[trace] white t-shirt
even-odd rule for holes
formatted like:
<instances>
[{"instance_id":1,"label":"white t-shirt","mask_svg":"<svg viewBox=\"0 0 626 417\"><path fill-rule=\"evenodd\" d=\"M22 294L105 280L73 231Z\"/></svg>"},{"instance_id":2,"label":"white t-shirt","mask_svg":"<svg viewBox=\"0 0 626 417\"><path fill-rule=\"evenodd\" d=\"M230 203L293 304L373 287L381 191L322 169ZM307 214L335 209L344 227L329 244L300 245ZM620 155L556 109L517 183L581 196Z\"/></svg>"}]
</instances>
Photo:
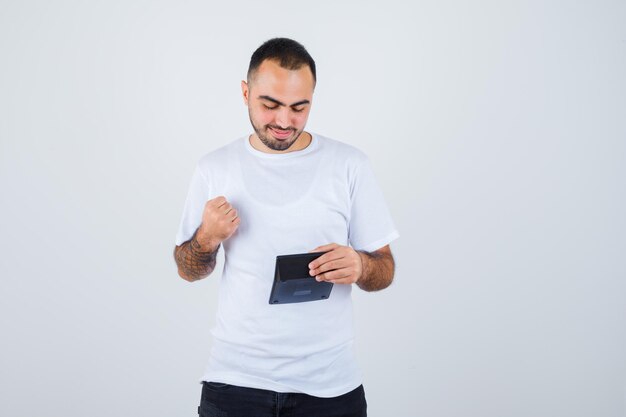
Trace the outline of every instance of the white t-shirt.
<instances>
[{"instance_id":1,"label":"white t-shirt","mask_svg":"<svg viewBox=\"0 0 626 417\"><path fill-rule=\"evenodd\" d=\"M201 379L281 392L301 392L320 397L334 397L348 392L362 384L353 349L352 285L335 284L328 299L302 303L273 305L268 303L273 281L276 256L308 252L319 246L331 243L349 245L358 250L373 251L391 243L398 235L366 156L354 147L313 133L312 140L306 149L280 154L264 153L253 148L246 136L202 157L193 175L176 241L177 246L189 240L201 222L203 208L207 200L224 195L238 212L241 222L236 232L223 243L225 262L219 288L216 324L212 331L214 341L208 365Z\"/></svg>"}]
</instances>

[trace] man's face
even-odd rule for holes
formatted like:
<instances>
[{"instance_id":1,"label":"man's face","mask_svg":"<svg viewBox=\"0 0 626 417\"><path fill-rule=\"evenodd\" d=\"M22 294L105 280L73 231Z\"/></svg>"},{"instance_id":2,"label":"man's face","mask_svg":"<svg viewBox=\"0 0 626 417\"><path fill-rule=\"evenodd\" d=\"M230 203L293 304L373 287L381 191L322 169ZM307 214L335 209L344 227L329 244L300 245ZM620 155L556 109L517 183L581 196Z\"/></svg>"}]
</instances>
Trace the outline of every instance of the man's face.
<instances>
[{"instance_id":1,"label":"man's face","mask_svg":"<svg viewBox=\"0 0 626 417\"><path fill-rule=\"evenodd\" d=\"M282 68L275 60L264 60L248 84L242 80L242 90L245 102L248 107L250 120L257 136L270 152L287 150L297 141L304 129L309 115L314 87L313 76L308 66L304 65L299 70L290 70Z\"/></svg>"}]
</instances>

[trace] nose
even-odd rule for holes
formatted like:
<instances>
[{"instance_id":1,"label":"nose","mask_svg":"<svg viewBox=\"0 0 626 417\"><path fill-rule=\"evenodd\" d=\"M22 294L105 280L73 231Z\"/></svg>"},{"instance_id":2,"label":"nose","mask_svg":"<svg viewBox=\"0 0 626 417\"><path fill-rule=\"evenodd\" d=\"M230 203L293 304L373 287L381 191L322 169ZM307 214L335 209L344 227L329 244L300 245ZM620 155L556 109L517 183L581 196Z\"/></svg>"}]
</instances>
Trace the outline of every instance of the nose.
<instances>
[{"instance_id":1,"label":"nose","mask_svg":"<svg viewBox=\"0 0 626 417\"><path fill-rule=\"evenodd\" d=\"M285 107L283 107L279 109L279 110L276 114L276 123L279 127L283 128L287 128L290 127L289 108Z\"/></svg>"}]
</instances>

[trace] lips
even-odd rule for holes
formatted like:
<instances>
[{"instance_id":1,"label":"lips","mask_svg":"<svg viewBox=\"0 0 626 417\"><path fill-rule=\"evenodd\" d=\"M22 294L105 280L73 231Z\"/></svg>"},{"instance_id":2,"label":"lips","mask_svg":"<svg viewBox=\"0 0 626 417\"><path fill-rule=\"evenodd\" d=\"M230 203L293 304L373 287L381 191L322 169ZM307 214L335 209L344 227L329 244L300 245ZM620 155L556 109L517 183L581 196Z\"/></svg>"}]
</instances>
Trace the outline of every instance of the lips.
<instances>
[{"instance_id":1,"label":"lips","mask_svg":"<svg viewBox=\"0 0 626 417\"><path fill-rule=\"evenodd\" d=\"M275 138L280 139L286 139L291 136L293 130L289 129L283 130L270 127L271 128L269 128Z\"/></svg>"}]
</instances>

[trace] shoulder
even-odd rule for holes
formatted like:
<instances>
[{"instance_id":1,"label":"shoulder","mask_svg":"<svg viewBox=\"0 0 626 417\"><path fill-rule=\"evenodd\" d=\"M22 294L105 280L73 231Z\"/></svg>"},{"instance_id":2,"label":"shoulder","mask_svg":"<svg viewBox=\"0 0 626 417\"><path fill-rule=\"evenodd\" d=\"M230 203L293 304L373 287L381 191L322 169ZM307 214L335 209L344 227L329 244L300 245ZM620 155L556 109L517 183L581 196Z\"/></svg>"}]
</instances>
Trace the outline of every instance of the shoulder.
<instances>
[{"instance_id":1,"label":"shoulder","mask_svg":"<svg viewBox=\"0 0 626 417\"><path fill-rule=\"evenodd\" d=\"M236 153L239 148L243 148L243 138L238 138L229 143L205 154L198 160L198 166L202 171L206 171L227 165L231 156Z\"/></svg>"},{"instance_id":2,"label":"shoulder","mask_svg":"<svg viewBox=\"0 0 626 417\"><path fill-rule=\"evenodd\" d=\"M352 193L356 185L370 170L370 162L368 157L363 151L352 145L344 142L319 135L317 135L320 140L320 147L323 153L323 158L325 170L337 178L342 178L350 191Z\"/></svg>"},{"instance_id":3,"label":"shoulder","mask_svg":"<svg viewBox=\"0 0 626 417\"><path fill-rule=\"evenodd\" d=\"M225 145L215 149L205 154L197 160L196 169L196 173L200 175L204 180L208 184L223 183L228 177L230 170L233 165L233 160L236 156L239 148L243 149L243 138L239 138Z\"/></svg>"},{"instance_id":4,"label":"shoulder","mask_svg":"<svg viewBox=\"0 0 626 417\"><path fill-rule=\"evenodd\" d=\"M319 134L315 134L320 142L320 147L328 156L332 156L339 161L350 167L356 167L368 161L368 157L363 151L352 145L339 140L327 137Z\"/></svg>"}]
</instances>

